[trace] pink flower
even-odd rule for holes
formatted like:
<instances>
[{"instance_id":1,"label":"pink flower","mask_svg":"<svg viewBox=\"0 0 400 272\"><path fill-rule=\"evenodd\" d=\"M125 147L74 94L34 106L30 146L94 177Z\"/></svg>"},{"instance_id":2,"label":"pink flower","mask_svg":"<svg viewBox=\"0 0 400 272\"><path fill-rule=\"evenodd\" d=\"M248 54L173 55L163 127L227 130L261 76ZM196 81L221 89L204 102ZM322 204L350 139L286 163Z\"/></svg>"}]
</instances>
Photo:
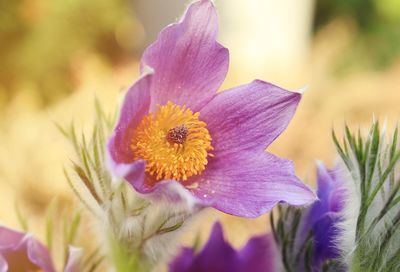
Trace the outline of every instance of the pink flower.
<instances>
[{"instance_id":1,"label":"pink flower","mask_svg":"<svg viewBox=\"0 0 400 272\"><path fill-rule=\"evenodd\" d=\"M157 195L166 194L165 185L171 183L178 183L191 193L199 204L213 207L226 213L244 217L255 217L267 212L280 201L296 205L303 205L315 200L315 194L295 176L292 162L265 152L265 148L271 144L285 129L292 117L301 98L301 94L288 91L266 82L258 80L223 92L216 93L225 78L228 69L229 51L216 41L218 27L216 11L211 1L202 0L191 4L180 22L166 27L160 34L156 42L146 49L141 60L142 76L127 92L115 130L108 144L109 166L115 176L125 178L139 193ZM147 66L153 71L146 73Z\"/></svg>"},{"instance_id":2,"label":"pink flower","mask_svg":"<svg viewBox=\"0 0 400 272\"><path fill-rule=\"evenodd\" d=\"M47 248L40 242L35 239L29 234L16 231L0 225L0 272L9 272L36 271L53 272L55 271L53 262ZM70 253L66 267L64 272L79 272L79 267L80 253L78 249L70 247Z\"/></svg>"}]
</instances>

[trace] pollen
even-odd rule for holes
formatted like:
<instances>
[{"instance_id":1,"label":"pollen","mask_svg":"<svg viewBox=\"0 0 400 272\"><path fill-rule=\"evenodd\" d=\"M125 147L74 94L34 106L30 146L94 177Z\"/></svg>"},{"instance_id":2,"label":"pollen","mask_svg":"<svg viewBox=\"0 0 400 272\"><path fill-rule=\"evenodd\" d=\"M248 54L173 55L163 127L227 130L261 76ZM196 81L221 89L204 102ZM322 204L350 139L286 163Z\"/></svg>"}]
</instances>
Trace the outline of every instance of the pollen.
<instances>
[{"instance_id":1,"label":"pollen","mask_svg":"<svg viewBox=\"0 0 400 272\"><path fill-rule=\"evenodd\" d=\"M193 113L190 109L185 106L181 106L168 102L165 106L158 106L156 111L145 116L135 130L131 145L135 159L142 159L146 161L146 172L156 180L169 179L174 179L180 181L187 180L189 177L200 174L205 168L208 162L208 157L214 156L209 152L213 150L211 143L212 139L205 123L199 119L200 112Z\"/></svg>"}]
</instances>

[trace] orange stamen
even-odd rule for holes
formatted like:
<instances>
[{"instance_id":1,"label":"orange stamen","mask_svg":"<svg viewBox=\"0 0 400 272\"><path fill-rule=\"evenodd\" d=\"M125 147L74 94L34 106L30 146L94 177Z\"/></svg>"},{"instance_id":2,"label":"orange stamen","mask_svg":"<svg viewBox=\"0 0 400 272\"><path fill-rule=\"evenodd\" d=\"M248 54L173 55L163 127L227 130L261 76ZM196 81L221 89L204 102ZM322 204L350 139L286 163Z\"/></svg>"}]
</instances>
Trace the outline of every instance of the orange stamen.
<instances>
[{"instance_id":1,"label":"orange stamen","mask_svg":"<svg viewBox=\"0 0 400 272\"><path fill-rule=\"evenodd\" d=\"M169 102L163 106L158 106L156 113L151 113L144 117L136 129L132 141L131 147L135 155L135 159L142 159L146 161L146 172L152 176L157 180L165 179L186 180L190 177L201 173L205 168L208 162L207 157L213 155L209 153L213 148L211 144L211 137L206 127L206 122L199 120L200 112L193 113L190 109Z\"/></svg>"}]
</instances>

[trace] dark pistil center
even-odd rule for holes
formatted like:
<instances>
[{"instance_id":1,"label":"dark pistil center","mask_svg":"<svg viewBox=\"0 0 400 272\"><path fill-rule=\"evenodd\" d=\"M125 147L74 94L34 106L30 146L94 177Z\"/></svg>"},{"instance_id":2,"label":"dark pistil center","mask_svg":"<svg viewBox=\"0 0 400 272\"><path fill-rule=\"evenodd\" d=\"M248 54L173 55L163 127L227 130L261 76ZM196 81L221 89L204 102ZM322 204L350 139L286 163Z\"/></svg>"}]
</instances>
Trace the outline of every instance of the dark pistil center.
<instances>
[{"instance_id":1,"label":"dark pistil center","mask_svg":"<svg viewBox=\"0 0 400 272\"><path fill-rule=\"evenodd\" d=\"M188 133L188 127L187 129L186 125L183 124L178 126L177 126L169 130L166 137L169 142L171 143L182 144L184 143L187 137Z\"/></svg>"}]
</instances>

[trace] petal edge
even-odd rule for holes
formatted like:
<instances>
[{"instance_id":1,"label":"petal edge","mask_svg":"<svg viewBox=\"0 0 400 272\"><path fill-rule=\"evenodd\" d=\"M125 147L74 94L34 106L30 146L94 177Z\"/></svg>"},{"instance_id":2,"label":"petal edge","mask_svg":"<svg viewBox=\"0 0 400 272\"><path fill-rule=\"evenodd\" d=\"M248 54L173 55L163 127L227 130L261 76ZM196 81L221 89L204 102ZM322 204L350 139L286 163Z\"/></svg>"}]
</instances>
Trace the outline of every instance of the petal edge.
<instances>
[{"instance_id":1,"label":"petal edge","mask_svg":"<svg viewBox=\"0 0 400 272\"><path fill-rule=\"evenodd\" d=\"M148 66L153 68L155 72L151 93L152 98L151 109L154 110L157 104L163 105L170 101L182 106L185 105L194 111L198 111L202 107L213 97L225 78L228 69L229 59L229 51L216 41L218 29L218 20L214 5L208 0L201 0L190 5L181 20L177 23L168 26L160 32L158 39L145 50L141 62L141 67Z\"/></svg>"}]
</instances>

